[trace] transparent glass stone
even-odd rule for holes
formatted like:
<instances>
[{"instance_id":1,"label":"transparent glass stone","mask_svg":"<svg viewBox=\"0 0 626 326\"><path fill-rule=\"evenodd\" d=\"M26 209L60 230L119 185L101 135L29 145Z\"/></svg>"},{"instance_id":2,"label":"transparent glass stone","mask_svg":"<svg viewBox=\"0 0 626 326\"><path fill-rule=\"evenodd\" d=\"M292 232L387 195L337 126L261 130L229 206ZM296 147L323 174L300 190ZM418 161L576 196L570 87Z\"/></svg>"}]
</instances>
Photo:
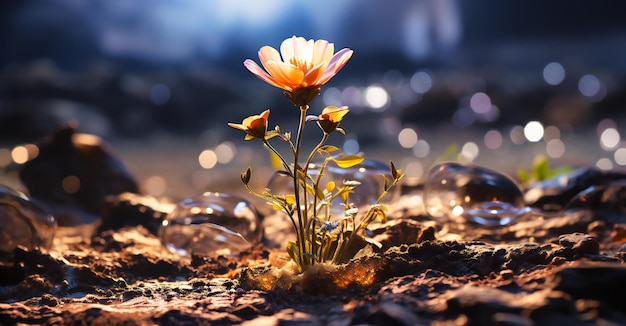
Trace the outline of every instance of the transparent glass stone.
<instances>
[{"instance_id":1,"label":"transparent glass stone","mask_svg":"<svg viewBox=\"0 0 626 326\"><path fill-rule=\"evenodd\" d=\"M25 247L27 249L50 249L57 227L57 223L55 218L32 200L25 194L12 189L6 186L0 185L0 261L8 261L12 259L14 249L19 246Z\"/></svg>"},{"instance_id":2,"label":"transparent glass stone","mask_svg":"<svg viewBox=\"0 0 626 326\"><path fill-rule=\"evenodd\" d=\"M354 204L357 208L367 209L369 205L374 204L383 191L384 181L382 175L386 175L390 183L393 180L391 174L390 167L383 163L378 161L366 159L359 164L349 168L341 168L337 166L332 162L329 162L320 183L321 188L329 181L334 181L337 186L341 186L344 181L357 181L361 183L350 194L350 202ZM293 194L293 178L276 171L269 181L267 187L273 194ZM388 203L398 198L400 194L400 187L396 186L383 198L382 203ZM341 205L341 201L338 197L332 204L331 213L336 214L343 215L345 210ZM309 174L315 178L319 173L319 164L310 164L308 170Z\"/></svg>"},{"instance_id":3,"label":"transparent glass stone","mask_svg":"<svg viewBox=\"0 0 626 326\"><path fill-rule=\"evenodd\" d=\"M229 194L214 192L207 192L199 196L187 199L179 203L175 209L164 219L159 230L159 235L163 244L172 252L184 256L188 256L192 254L211 256L236 254L249 249L254 244L260 241L262 234L262 229L258 212L249 202L242 198Z\"/></svg>"},{"instance_id":4,"label":"transparent glass stone","mask_svg":"<svg viewBox=\"0 0 626 326\"><path fill-rule=\"evenodd\" d=\"M523 195L517 184L510 178L498 172L477 165L453 162L446 162L435 165L430 171L424 187L424 202L427 213L434 218L443 220L447 219L460 222L467 220L488 226L500 226L509 224L521 215L531 212L530 208L525 206Z\"/></svg>"},{"instance_id":5,"label":"transparent glass stone","mask_svg":"<svg viewBox=\"0 0 626 326\"><path fill-rule=\"evenodd\" d=\"M394 178L391 175L390 166L380 161L365 159L361 163L349 168L341 168L333 165L329 165L328 170L335 182L339 185L345 180L353 180L361 182L350 195L350 201L358 207L366 207L369 205L374 204L382 193L384 188L384 180L382 174L388 179L390 184ZM382 203L389 203L397 199L400 195L401 190L398 184L383 198Z\"/></svg>"},{"instance_id":6,"label":"transparent glass stone","mask_svg":"<svg viewBox=\"0 0 626 326\"><path fill-rule=\"evenodd\" d=\"M280 171L276 171L271 177L268 182L266 189L275 195L293 195L294 191L293 182L293 178L286 174ZM319 164L310 163L308 169L308 174L314 178L319 175L320 168ZM321 182L326 182L332 180L325 176Z\"/></svg>"}]
</instances>

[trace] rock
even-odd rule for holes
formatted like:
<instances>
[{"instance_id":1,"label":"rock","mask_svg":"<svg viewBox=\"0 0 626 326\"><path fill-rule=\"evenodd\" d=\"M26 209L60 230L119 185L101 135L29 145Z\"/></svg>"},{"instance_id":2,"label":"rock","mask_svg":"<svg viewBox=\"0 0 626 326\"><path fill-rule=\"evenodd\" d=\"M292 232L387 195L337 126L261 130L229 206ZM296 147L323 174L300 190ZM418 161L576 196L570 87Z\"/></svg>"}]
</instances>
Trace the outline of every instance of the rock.
<instances>
[{"instance_id":1,"label":"rock","mask_svg":"<svg viewBox=\"0 0 626 326\"><path fill-rule=\"evenodd\" d=\"M626 215L626 180L617 180L619 181L609 182L605 184L591 186L580 193L567 205L568 209L584 209L591 210L603 214L610 213L622 215Z\"/></svg>"},{"instance_id":2,"label":"rock","mask_svg":"<svg viewBox=\"0 0 626 326\"><path fill-rule=\"evenodd\" d=\"M613 181L626 179L626 174L617 172L606 172L590 168L579 168L567 174L548 179L534 184L525 189L524 194L524 199L528 205L539 208L546 211L559 211L565 208L568 204L576 195L592 186L606 185ZM576 204L572 204L571 207L576 207Z\"/></svg>"},{"instance_id":3,"label":"rock","mask_svg":"<svg viewBox=\"0 0 626 326\"><path fill-rule=\"evenodd\" d=\"M127 192L139 193L138 184L125 167L119 158L114 155L108 145L100 138L94 135L77 133L76 127L70 124L43 138L39 145L39 155L24 164L20 177L32 197L38 199L48 206L60 225L74 225L94 222L107 196Z\"/></svg>"},{"instance_id":4,"label":"rock","mask_svg":"<svg viewBox=\"0 0 626 326\"><path fill-rule=\"evenodd\" d=\"M562 268L556 272L555 277L557 282L553 289L567 293L578 299L588 299L597 300L607 305L620 308L623 314L626 310L626 295L626 268L623 264L611 263L594 263L580 261Z\"/></svg>"},{"instance_id":5,"label":"rock","mask_svg":"<svg viewBox=\"0 0 626 326\"><path fill-rule=\"evenodd\" d=\"M175 208L176 204L166 199L158 199L151 196L126 192L121 194L108 196L103 204L101 214L101 223L98 229L98 232L109 230L116 230L126 226L134 226L141 225L153 234L157 236L163 218Z\"/></svg>"}]
</instances>

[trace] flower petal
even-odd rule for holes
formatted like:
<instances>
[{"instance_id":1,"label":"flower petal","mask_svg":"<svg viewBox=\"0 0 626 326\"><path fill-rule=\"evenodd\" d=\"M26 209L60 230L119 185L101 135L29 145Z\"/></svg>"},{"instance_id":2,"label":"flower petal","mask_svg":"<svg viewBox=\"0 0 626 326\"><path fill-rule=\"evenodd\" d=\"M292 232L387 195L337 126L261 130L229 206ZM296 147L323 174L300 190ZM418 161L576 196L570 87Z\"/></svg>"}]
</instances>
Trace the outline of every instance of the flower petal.
<instances>
[{"instance_id":1,"label":"flower petal","mask_svg":"<svg viewBox=\"0 0 626 326\"><path fill-rule=\"evenodd\" d=\"M241 130L245 131L248 129L242 124L228 123L228 126Z\"/></svg>"},{"instance_id":2,"label":"flower petal","mask_svg":"<svg viewBox=\"0 0 626 326\"><path fill-rule=\"evenodd\" d=\"M307 86L316 85L321 85L323 84L318 83L318 81L325 71L326 66L326 62L322 62L312 69L308 71L304 77L303 76L302 86L307 87Z\"/></svg>"},{"instance_id":3,"label":"flower petal","mask_svg":"<svg viewBox=\"0 0 626 326\"><path fill-rule=\"evenodd\" d=\"M290 38L284 40L281 44L280 49L280 53L282 57L282 61L287 62L289 62L295 57L296 53L296 45L298 41L296 40L298 39L295 35Z\"/></svg>"},{"instance_id":4,"label":"flower petal","mask_svg":"<svg viewBox=\"0 0 626 326\"><path fill-rule=\"evenodd\" d=\"M266 63L275 82L280 87L286 90L290 91L299 86L303 79L304 75L302 71L297 67L293 65L282 62L269 61Z\"/></svg>"},{"instance_id":5,"label":"flower petal","mask_svg":"<svg viewBox=\"0 0 626 326\"><path fill-rule=\"evenodd\" d=\"M334 44L329 42L325 40L317 40L314 45L312 60L313 64L317 64L322 62L329 63L332 59L334 51Z\"/></svg>"},{"instance_id":6,"label":"flower petal","mask_svg":"<svg viewBox=\"0 0 626 326\"><path fill-rule=\"evenodd\" d=\"M334 55L325 72L320 78L319 82L323 84L332 78L347 62L351 57L354 52L346 47L338 52Z\"/></svg>"},{"instance_id":7,"label":"flower petal","mask_svg":"<svg viewBox=\"0 0 626 326\"><path fill-rule=\"evenodd\" d=\"M244 62L244 66L252 73L256 76L264 81L269 84L276 87L282 88L281 86L274 81L272 77L261 68L257 63L250 59L246 59Z\"/></svg>"},{"instance_id":8,"label":"flower petal","mask_svg":"<svg viewBox=\"0 0 626 326\"><path fill-rule=\"evenodd\" d=\"M259 50L258 55L261 63L266 70L267 70L267 68L264 64L268 61L282 61L280 55L278 51L272 47L268 46L264 46Z\"/></svg>"},{"instance_id":9,"label":"flower petal","mask_svg":"<svg viewBox=\"0 0 626 326\"><path fill-rule=\"evenodd\" d=\"M260 114L260 117L266 121L267 121L269 116L270 110L268 109L264 111Z\"/></svg>"}]
</instances>

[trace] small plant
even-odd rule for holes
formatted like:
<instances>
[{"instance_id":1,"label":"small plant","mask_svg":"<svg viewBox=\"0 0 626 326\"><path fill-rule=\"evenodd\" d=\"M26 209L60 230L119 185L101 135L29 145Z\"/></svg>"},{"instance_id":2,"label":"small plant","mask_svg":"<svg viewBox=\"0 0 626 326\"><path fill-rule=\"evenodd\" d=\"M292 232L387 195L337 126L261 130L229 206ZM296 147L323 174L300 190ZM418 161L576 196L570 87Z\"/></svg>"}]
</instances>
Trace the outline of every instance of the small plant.
<instances>
[{"instance_id":1,"label":"small plant","mask_svg":"<svg viewBox=\"0 0 626 326\"><path fill-rule=\"evenodd\" d=\"M526 170L522 169L518 170L518 177L522 183L529 184L534 182L541 181L565 174L572 171L572 168L568 166L560 166L555 168L551 168L548 160L545 155L538 155L534 158L532 167L530 170Z\"/></svg>"},{"instance_id":2,"label":"small plant","mask_svg":"<svg viewBox=\"0 0 626 326\"><path fill-rule=\"evenodd\" d=\"M390 162L391 180L384 176L384 186L378 199L364 214L350 203L350 194L360 183L353 180L344 180L340 186L331 181L323 183L322 177L329 162L333 162L341 168L348 168L363 162L363 156L336 154L340 149L326 143L331 132L345 133L339 125L349 110L346 106L339 107L331 106L325 107L319 115L308 115L309 105L320 92L320 88L334 76L351 58L353 51L346 47L334 54L334 44L324 40L315 41L293 36L283 41L279 51L269 46L262 47L258 53L263 69L251 59L244 60L244 66L255 75L272 86L282 89L287 98L300 110L300 117L295 142L290 132L283 133L278 125L272 130L267 129L270 110L245 118L241 124L229 123L229 126L246 132L245 140L259 139L270 152L280 163L279 173L293 179L293 193L273 193L271 188L258 193L248 185L251 178L251 167L241 174L241 179L250 193L265 200L274 208L287 214L293 225L297 241L287 243L287 251L300 270L304 271L315 264L323 262L334 264L345 263L356 254L354 248L361 239L372 242L364 236L368 233L367 226L376 218L384 219L386 207L380 203L389 190L405 175ZM321 140L305 157L301 151L303 129L308 122L316 122L322 132ZM270 141L280 141L288 144L290 151L290 161L274 147ZM336 217L330 212L334 199L339 199L345 211L343 216ZM309 173L309 167L316 155L324 158L314 174ZM299 163L304 157L304 164Z\"/></svg>"}]
</instances>

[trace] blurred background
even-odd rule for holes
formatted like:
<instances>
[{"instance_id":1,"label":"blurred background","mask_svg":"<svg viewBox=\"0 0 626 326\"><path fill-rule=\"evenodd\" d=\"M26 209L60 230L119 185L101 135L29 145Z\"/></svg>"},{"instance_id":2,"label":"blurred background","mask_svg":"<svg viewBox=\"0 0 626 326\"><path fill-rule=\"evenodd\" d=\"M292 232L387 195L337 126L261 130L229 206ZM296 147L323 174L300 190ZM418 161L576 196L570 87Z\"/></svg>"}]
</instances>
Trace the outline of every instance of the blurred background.
<instances>
[{"instance_id":1,"label":"blurred background","mask_svg":"<svg viewBox=\"0 0 626 326\"><path fill-rule=\"evenodd\" d=\"M616 0L599 2L560 0L545 2L478 0L469 1L447 0L384 1L366 0L226 0L222 1L180 0L131 1L127 0L27 0L0 2L0 181L20 188L17 176L21 165L37 155L36 141L69 121L78 121L79 131L101 136L139 181L145 193L183 197L205 190L239 189L239 172L252 164L254 179L263 184L272 172L260 143L243 141L243 133L226 125L271 108L270 127L279 124L283 131L294 130L297 113L281 92L250 74L241 64L247 57L258 61L257 52L262 45L278 47L283 40L293 35L332 41L337 51L345 46L356 51L349 63L324 88L311 107L311 114L318 114L325 105L349 105L352 111L342 124L347 136L336 135L329 141L349 153L364 152L367 158L394 162L408 174L408 183L417 183L451 145L457 146L454 159L481 164L510 173L529 168L537 154L547 156L551 165L593 166L608 170L626 167L626 144L620 137L626 134L626 37L625 2ZM308 140L318 142L318 128L309 128Z\"/></svg>"}]
</instances>

